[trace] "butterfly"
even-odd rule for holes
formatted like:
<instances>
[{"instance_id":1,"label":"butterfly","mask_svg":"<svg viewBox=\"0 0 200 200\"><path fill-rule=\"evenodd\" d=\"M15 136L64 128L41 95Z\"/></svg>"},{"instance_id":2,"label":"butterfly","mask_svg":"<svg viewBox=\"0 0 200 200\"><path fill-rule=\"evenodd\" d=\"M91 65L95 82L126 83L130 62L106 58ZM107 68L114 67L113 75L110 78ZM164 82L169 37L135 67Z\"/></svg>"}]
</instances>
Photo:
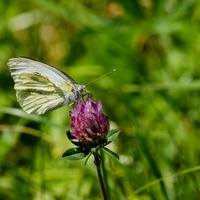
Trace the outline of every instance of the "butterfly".
<instances>
[{"instance_id":1,"label":"butterfly","mask_svg":"<svg viewBox=\"0 0 200 200\"><path fill-rule=\"evenodd\" d=\"M78 84L68 75L54 67L32 59L24 57L18 57L9 59L8 64L12 77L15 83L14 88L16 91L16 96L19 103L23 110L30 114L30 113L37 114L43 114L49 111L51 111L63 106L68 105L72 105L77 102L79 98L83 96L87 93L86 86Z\"/></svg>"}]
</instances>

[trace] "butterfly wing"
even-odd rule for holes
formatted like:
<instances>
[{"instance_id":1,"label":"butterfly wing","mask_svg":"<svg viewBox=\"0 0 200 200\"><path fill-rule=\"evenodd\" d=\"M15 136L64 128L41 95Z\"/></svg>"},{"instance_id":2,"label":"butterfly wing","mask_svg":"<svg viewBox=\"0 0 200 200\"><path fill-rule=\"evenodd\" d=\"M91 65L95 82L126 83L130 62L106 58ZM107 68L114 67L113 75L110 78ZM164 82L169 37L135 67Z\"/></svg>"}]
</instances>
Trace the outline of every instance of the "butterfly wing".
<instances>
[{"instance_id":1,"label":"butterfly wing","mask_svg":"<svg viewBox=\"0 0 200 200\"><path fill-rule=\"evenodd\" d=\"M37 61L27 58L21 57L16 58L11 58L8 63L9 69L10 67L11 74L14 80L15 84L16 95L19 103L24 110L28 113L43 114L47 112L68 104L72 104L76 100L76 96L73 92L75 88L73 86L77 85L73 79L61 71L53 67Z\"/></svg>"}]
</instances>

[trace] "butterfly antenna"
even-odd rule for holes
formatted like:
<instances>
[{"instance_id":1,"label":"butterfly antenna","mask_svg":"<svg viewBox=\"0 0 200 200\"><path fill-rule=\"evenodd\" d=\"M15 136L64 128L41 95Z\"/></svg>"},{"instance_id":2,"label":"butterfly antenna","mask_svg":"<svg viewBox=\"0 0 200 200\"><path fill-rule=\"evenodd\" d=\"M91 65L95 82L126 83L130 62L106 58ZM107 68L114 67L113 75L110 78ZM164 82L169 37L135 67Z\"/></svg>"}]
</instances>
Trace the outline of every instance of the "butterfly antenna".
<instances>
[{"instance_id":1,"label":"butterfly antenna","mask_svg":"<svg viewBox=\"0 0 200 200\"><path fill-rule=\"evenodd\" d=\"M113 69L113 70L104 74L98 78L93 80L93 81L90 82L85 85L86 86L104 77L116 71L116 69Z\"/></svg>"}]
</instances>

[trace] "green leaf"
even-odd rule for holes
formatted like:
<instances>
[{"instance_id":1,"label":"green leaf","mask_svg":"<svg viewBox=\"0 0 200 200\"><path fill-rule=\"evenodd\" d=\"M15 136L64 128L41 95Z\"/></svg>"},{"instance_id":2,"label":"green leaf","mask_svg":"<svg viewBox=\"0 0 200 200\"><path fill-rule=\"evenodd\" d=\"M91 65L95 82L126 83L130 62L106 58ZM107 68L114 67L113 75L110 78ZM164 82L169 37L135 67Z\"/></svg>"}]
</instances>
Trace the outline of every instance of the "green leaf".
<instances>
[{"instance_id":1,"label":"green leaf","mask_svg":"<svg viewBox=\"0 0 200 200\"><path fill-rule=\"evenodd\" d=\"M92 152L91 150L85 161L84 165L88 164L87 163L87 162L92 154Z\"/></svg>"},{"instance_id":2,"label":"green leaf","mask_svg":"<svg viewBox=\"0 0 200 200\"><path fill-rule=\"evenodd\" d=\"M85 158L89 153L90 151L90 149L82 148L71 148L67 150L67 152L66 150L62 156L64 159L71 160L77 160Z\"/></svg>"},{"instance_id":3,"label":"green leaf","mask_svg":"<svg viewBox=\"0 0 200 200\"><path fill-rule=\"evenodd\" d=\"M109 143L116 139L120 132L121 131L117 129L113 129L109 131L107 137L106 138L108 143Z\"/></svg>"},{"instance_id":4,"label":"green leaf","mask_svg":"<svg viewBox=\"0 0 200 200\"><path fill-rule=\"evenodd\" d=\"M87 163L87 162L91 155L95 153L96 150L97 152L100 147L98 145L97 147L91 148L89 154L86 159L85 162L85 166Z\"/></svg>"},{"instance_id":5,"label":"green leaf","mask_svg":"<svg viewBox=\"0 0 200 200\"><path fill-rule=\"evenodd\" d=\"M103 149L112 155L119 160L119 156L115 153L109 149L105 147L102 147Z\"/></svg>"}]
</instances>

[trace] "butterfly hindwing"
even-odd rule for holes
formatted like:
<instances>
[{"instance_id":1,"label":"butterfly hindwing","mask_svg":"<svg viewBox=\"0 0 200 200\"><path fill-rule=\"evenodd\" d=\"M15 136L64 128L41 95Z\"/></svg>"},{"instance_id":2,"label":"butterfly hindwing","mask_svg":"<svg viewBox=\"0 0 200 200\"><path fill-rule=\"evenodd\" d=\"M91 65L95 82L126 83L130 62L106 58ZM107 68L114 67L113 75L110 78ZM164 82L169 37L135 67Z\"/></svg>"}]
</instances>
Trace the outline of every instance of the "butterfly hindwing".
<instances>
[{"instance_id":1,"label":"butterfly hindwing","mask_svg":"<svg viewBox=\"0 0 200 200\"><path fill-rule=\"evenodd\" d=\"M58 107L63 106L64 101L66 96L60 88L56 86L51 82L47 79L38 74L35 74L25 73L15 77L15 83L16 95L19 103L24 110L28 113L33 113L42 114L48 111L56 109Z\"/></svg>"}]
</instances>

